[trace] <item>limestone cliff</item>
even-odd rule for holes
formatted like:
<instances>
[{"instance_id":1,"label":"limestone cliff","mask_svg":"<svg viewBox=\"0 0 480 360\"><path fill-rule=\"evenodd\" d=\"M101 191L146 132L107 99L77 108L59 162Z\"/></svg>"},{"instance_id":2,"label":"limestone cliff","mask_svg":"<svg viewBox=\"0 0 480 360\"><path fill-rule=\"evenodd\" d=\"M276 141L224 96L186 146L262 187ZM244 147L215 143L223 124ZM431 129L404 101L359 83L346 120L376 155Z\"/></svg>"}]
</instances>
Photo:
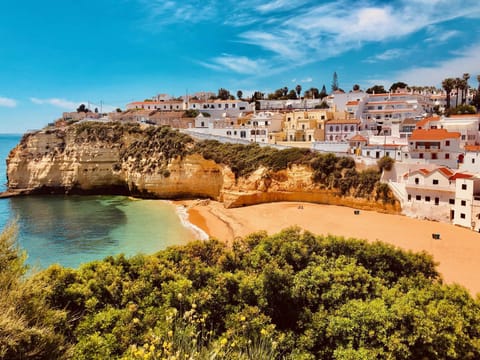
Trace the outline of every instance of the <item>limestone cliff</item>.
<instances>
[{"instance_id":1,"label":"limestone cliff","mask_svg":"<svg viewBox=\"0 0 480 360\"><path fill-rule=\"evenodd\" d=\"M237 177L229 166L219 164L192 151L194 144L192 139L180 133L164 128L134 125L84 123L61 128L47 129L25 135L17 146L11 152L7 160L8 190L14 192L43 193L117 194L153 198L173 199L178 198L209 198L221 201L228 207L235 207L273 201L304 201L351 206L391 212L397 212L399 207L360 199L341 197L335 192L313 181L312 170L307 164L294 164L283 170L274 171L261 166L247 176Z\"/></svg>"}]
</instances>

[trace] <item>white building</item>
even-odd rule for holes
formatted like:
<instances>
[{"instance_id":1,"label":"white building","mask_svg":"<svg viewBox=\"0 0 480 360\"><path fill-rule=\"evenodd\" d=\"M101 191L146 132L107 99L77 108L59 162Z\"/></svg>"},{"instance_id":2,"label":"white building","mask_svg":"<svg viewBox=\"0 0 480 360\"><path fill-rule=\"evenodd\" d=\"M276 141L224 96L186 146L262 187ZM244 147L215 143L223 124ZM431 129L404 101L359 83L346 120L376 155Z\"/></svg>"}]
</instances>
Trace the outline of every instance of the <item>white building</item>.
<instances>
[{"instance_id":1,"label":"white building","mask_svg":"<svg viewBox=\"0 0 480 360\"><path fill-rule=\"evenodd\" d=\"M446 166L452 168L457 168L459 162L463 161L463 151L460 147L460 138L461 134L457 132L450 132L445 129L415 129L408 140L410 161L420 163L428 163L440 166Z\"/></svg>"},{"instance_id":2,"label":"white building","mask_svg":"<svg viewBox=\"0 0 480 360\"><path fill-rule=\"evenodd\" d=\"M464 175L456 179L455 188L456 192L455 197L455 204L453 212L452 211L453 224L459 225L468 228L470 228L476 231L480 231L480 178L470 175Z\"/></svg>"}]
</instances>

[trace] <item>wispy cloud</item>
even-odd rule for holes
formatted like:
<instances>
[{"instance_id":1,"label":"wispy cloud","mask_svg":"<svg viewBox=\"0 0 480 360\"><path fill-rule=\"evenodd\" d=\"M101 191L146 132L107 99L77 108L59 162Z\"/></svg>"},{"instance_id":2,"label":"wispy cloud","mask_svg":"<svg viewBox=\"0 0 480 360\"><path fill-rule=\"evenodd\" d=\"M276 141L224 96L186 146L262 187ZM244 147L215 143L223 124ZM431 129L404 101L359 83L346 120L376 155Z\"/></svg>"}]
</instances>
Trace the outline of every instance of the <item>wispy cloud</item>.
<instances>
[{"instance_id":1,"label":"wispy cloud","mask_svg":"<svg viewBox=\"0 0 480 360\"><path fill-rule=\"evenodd\" d=\"M444 43L452 38L461 34L459 31L455 30L442 31L439 29L435 28L435 33L432 33L431 36L425 39L425 42L434 43L441 44L439 43Z\"/></svg>"},{"instance_id":2,"label":"wispy cloud","mask_svg":"<svg viewBox=\"0 0 480 360\"><path fill-rule=\"evenodd\" d=\"M365 60L365 62L370 63L376 63L382 61L387 61L399 58L399 57L407 55L410 51L409 50L401 49L389 49L381 53L376 55L369 58Z\"/></svg>"},{"instance_id":3,"label":"wispy cloud","mask_svg":"<svg viewBox=\"0 0 480 360\"><path fill-rule=\"evenodd\" d=\"M439 87L443 79L450 77L460 77L464 73L469 73L473 76L479 73L480 43L457 52L452 53L451 59L434 64L428 67L416 67L398 72L395 77L409 84L422 85L428 85L435 84Z\"/></svg>"},{"instance_id":4,"label":"wispy cloud","mask_svg":"<svg viewBox=\"0 0 480 360\"><path fill-rule=\"evenodd\" d=\"M268 63L271 69L301 66L312 62L331 58L370 43L384 43L412 36L420 31L430 29L447 21L463 17L480 18L480 3L476 0L395 0L387 2L376 0L342 0L322 2L315 0L253 0L240 6L237 0L137 0L145 7L152 25L160 27L174 23L185 24L202 22L224 26L232 33L231 42L241 42L249 52L252 45L257 51L255 63ZM239 50L234 56L213 55L210 60L199 62L205 66L216 69L224 67L242 73L247 73L242 63L249 59L251 52L247 53ZM400 55L399 49L393 49L368 60L372 62L390 60ZM437 42L445 41L454 36L461 35L461 29L444 31L434 36Z\"/></svg>"},{"instance_id":5,"label":"wispy cloud","mask_svg":"<svg viewBox=\"0 0 480 360\"><path fill-rule=\"evenodd\" d=\"M312 77L308 77L306 78L301 80L302 83L309 83L313 81L313 78Z\"/></svg>"},{"instance_id":6,"label":"wispy cloud","mask_svg":"<svg viewBox=\"0 0 480 360\"><path fill-rule=\"evenodd\" d=\"M75 102L59 98L39 99L41 98L31 97L30 99L32 103L40 105L50 105L64 109L68 110L72 110L77 108L82 102L77 102ZM83 102L84 103L86 104L86 102Z\"/></svg>"},{"instance_id":7,"label":"wispy cloud","mask_svg":"<svg viewBox=\"0 0 480 360\"><path fill-rule=\"evenodd\" d=\"M5 97L1 97L0 95L0 107L8 107L12 108L17 106L17 101L13 99Z\"/></svg>"},{"instance_id":8,"label":"wispy cloud","mask_svg":"<svg viewBox=\"0 0 480 360\"><path fill-rule=\"evenodd\" d=\"M212 59L211 62L200 62L204 66L215 70L232 71L237 73L246 74L257 74L263 71L266 67L263 60L254 60L244 56L236 56L228 54L223 54L220 56Z\"/></svg>"}]
</instances>

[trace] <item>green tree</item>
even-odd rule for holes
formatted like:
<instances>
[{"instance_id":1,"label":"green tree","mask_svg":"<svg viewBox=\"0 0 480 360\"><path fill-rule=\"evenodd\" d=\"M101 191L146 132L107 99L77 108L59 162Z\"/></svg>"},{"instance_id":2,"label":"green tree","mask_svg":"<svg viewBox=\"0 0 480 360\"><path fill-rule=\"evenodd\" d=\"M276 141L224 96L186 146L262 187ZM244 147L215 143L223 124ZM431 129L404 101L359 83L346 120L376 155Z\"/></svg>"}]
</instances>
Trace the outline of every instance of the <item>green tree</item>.
<instances>
[{"instance_id":1,"label":"green tree","mask_svg":"<svg viewBox=\"0 0 480 360\"><path fill-rule=\"evenodd\" d=\"M8 225L0 235L0 359L60 359L67 358L69 354L69 345L60 329L66 326L66 313L62 310L53 310L47 303L43 292L45 284L36 282L34 278L30 277L24 278L27 268L24 262L26 258L25 252L21 251L16 241L16 225Z\"/></svg>"},{"instance_id":2,"label":"green tree","mask_svg":"<svg viewBox=\"0 0 480 360\"><path fill-rule=\"evenodd\" d=\"M223 88L220 88L218 91L217 98L221 100L226 100L230 99L230 92L227 90Z\"/></svg>"},{"instance_id":3,"label":"green tree","mask_svg":"<svg viewBox=\"0 0 480 360\"><path fill-rule=\"evenodd\" d=\"M237 97L240 101L241 100L243 96L243 92L240 90L238 90L237 93Z\"/></svg>"},{"instance_id":4,"label":"green tree","mask_svg":"<svg viewBox=\"0 0 480 360\"><path fill-rule=\"evenodd\" d=\"M392 84L389 90L389 91L394 92L398 89L400 88L401 89L407 88L409 86L406 83L402 82L397 82L393 84Z\"/></svg>"},{"instance_id":5,"label":"green tree","mask_svg":"<svg viewBox=\"0 0 480 360\"><path fill-rule=\"evenodd\" d=\"M85 104L81 104L77 109L76 111L79 112L85 112L85 113L89 112L89 110L86 106Z\"/></svg>"},{"instance_id":6,"label":"green tree","mask_svg":"<svg viewBox=\"0 0 480 360\"><path fill-rule=\"evenodd\" d=\"M288 94L287 97L289 99L297 99L297 94L295 90L293 89L291 89Z\"/></svg>"},{"instance_id":7,"label":"green tree","mask_svg":"<svg viewBox=\"0 0 480 360\"><path fill-rule=\"evenodd\" d=\"M319 98L322 99L328 95L326 91L326 89L325 85L323 85L321 90L319 94Z\"/></svg>"},{"instance_id":8,"label":"green tree","mask_svg":"<svg viewBox=\"0 0 480 360\"><path fill-rule=\"evenodd\" d=\"M301 90L302 90L302 86L298 84L297 84L295 88L295 90L297 94L297 98L300 98Z\"/></svg>"},{"instance_id":9,"label":"green tree","mask_svg":"<svg viewBox=\"0 0 480 360\"><path fill-rule=\"evenodd\" d=\"M359 91L360 89L360 85L356 84L354 84L352 90L355 91Z\"/></svg>"},{"instance_id":10,"label":"green tree","mask_svg":"<svg viewBox=\"0 0 480 360\"><path fill-rule=\"evenodd\" d=\"M366 90L366 93L373 94L382 94L386 93L386 91L383 85L374 85Z\"/></svg>"},{"instance_id":11,"label":"green tree","mask_svg":"<svg viewBox=\"0 0 480 360\"><path fill-rule=\"evenodd\" d=\"M462 101L462 105L466 103L466 99L468 94L469 84L468 86L468 81L470 78L470 74L468 73L464 73L462 77L463 82Z\"/></svg>"},{"instance_id":12,"label":"green tree","mask_svg":"<svg viewBox=\"0 0 480 360\"><path fill-rule=\"evenodd\" d=\"M455 87L456 83L455 84L455 79L451 78L447 78L442 81L442 87L444 90L446 94L446 109L449 109L451 106L450 101L451 97L451 93L452 91Z\"/></svg>"},{"instance_id":13,"label":"green tree","mask_svg":"<svg viewBox=\"0 0 480 360\"><path fill-rule=\"evenodd\" d=\"M333 73L333 78L331 88L332 92L339 90L338 76L336 72Z\"/></svg>"}]
</instances>

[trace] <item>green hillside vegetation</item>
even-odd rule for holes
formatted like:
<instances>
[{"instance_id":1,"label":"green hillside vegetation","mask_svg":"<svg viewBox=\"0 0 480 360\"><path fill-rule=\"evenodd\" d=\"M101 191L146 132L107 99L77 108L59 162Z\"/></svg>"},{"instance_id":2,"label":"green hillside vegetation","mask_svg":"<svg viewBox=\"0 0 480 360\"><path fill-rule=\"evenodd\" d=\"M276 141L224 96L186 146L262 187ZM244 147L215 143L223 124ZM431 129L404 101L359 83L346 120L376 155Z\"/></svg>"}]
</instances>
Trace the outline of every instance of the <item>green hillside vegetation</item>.
<instances>
[{"instance_id":1,"label":"green hillside vegetation","mask_svg":"<svg viewBox=\"0 0 480 360\"><path fill-rule=\"evenodd\" d=\"M395 198L386 184L379 183L381 172L384 168L388 170L392 165L393 160L386 157L379 160L378 168L358 171L353 158L346 156L336 156L330 153L322 153L300 148L292 148L280 150L270 147L262 147L257 144L244 145L240 144L223 143L213 140L199 141L195 142L191 137L167 126L140 126L140 124L84 122L72 125L76 143L104 141L120 149L120 163L114 165L114 171L120 171L124 165L134 170L160 174L166 177L170 175L167 166L173 159L196 153L219 164L229 166L237 178L248 176L262 166L273 172L286 169L295 164L311 166L313 173L313 180L325 189L331 190L342 196L351 196L389 203L395 203Z\"/></svg>"},{"instance_id":2,"label":"green hillside vegetation","mask_svg":"<svg viewBox=\"0 0 480 360\"><path fill-rule=\"evenodd\" d=\"M230 248L216 240L189 243L185 246L170 248L150 256L139 255L128 259L121 255L86 264L76 270L54 266L33 276L24 279L23 255L11 245L11 232L2 236L0 260L1 271L0 357L8 359L188 359L480 359L480 303L459 286L442 284L431 256L401 251L389 245L328 236L317 236L294 227L272 236L260 232L235 241Z\"/></svg>"}]
</instances>

